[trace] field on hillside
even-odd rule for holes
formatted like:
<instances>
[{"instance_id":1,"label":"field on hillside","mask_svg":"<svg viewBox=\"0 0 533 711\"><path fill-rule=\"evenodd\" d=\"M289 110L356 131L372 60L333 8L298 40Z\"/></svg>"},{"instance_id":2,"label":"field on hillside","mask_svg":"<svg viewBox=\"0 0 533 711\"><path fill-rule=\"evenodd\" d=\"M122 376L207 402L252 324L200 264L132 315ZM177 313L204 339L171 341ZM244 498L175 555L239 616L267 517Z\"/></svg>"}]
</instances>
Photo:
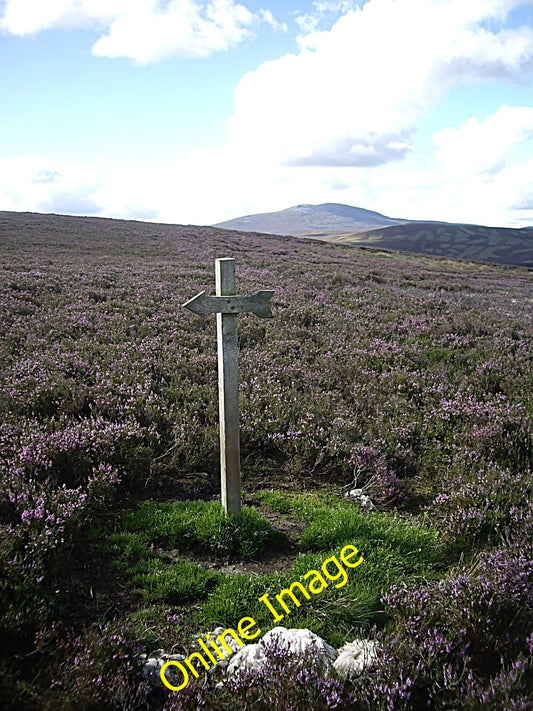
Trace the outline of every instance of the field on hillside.
<instances>
[{"instance_id":1,"label":"field on hillside","mask_svg":"<svg viewBox=\"0 0 533 711\"><path fill-rule=\"evenodd\" d=\"M419 257L292 238L230 232L218 229L0 212L0 705L4 709L174 711L191 709L351 709L371 711L426 709L533 709L533 587L531 482L533 463L533 272L523 269ZM348 683L320 669L301 668L276 649L265 671L216 687L221 675L205 674L181 692L171 692L145 673L144 659L158 651L191 653L196 638L251 614L265 633L272 625L257 599L267 591L273 595L352 543L365 557L340 590L332 587L296 608L281 624L311 629L336 647L359 636L378 642L379 661ZM273 319L239 318L243 517L240 523L225 520L219 505L216 319L192 315L181 305L202 289L214 294L214 259L235 257L238 293L274 288ZM364 510L343 495L354 483L373 499L375 510Z\"/></svg>"}]
</instances>

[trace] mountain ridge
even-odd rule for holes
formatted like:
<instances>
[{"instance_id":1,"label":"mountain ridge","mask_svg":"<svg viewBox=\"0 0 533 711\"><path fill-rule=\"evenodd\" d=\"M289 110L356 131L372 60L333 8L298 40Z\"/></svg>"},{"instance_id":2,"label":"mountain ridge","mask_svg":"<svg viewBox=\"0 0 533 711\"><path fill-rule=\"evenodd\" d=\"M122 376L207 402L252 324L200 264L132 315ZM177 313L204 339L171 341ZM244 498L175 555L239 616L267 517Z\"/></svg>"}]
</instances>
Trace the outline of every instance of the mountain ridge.
<instances>
[{"instance_id":1,"label":"mountain ridge","mask_svg":"<svg viewBox=\"0 0 533 711\"><path fill-rule=\"evenodd\" d=\"M339 203L324 203L319 205L307 204L301 204L276 212L262 213L247 215L212 225L219 228L261 232L267 234L285 234L293 236L303 236L322 231L340 233L393 225L408 222L402 218L391 218L378 212Z\"/></svg>"},{"instance_id":2,"label":"mountain ridge","mask_svg":"<svg viewBox=\"0 0 533 711\"><path fill-rule=\"evenodd\" d=\"M219 228L273 234L280 234L359 246L416 253L426 255L529 267L533 267L533 229L529 227L518 228L492 227L467 223L451 223L443 221L415 220L389 217L377 212L337 203L326 203L319 205L303 204L274 213L261 213L238 218L214 225Z\"/></svg>"}]
</instances>

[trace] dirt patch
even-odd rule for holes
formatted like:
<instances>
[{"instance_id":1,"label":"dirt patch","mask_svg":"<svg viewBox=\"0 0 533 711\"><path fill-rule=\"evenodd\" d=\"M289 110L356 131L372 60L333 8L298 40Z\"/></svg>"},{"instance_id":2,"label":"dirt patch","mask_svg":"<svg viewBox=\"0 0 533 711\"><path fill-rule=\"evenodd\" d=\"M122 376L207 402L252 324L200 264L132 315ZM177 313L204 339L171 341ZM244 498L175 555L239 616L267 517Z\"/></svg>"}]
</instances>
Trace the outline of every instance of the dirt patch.
<instances>
[{"instance_id":1,"label":"dirt patch","mask_svg":"<svg viewBox=\"0 0 533 711\"><path fill-rule=\"evenodd\" d=\"M295 550L291 550L287 552L261 559L231 563L224 563L204 561L196 559L196 561L203 565L207 568L225 574L233 574L258 575L283 571L290 570L297 556L299 551ZM296 549L295 545L290 548Z\"/></svg>"},{"instance_id":2,"label":"dirt patch","mask_svg":"<svg viewBox=\"0 0 533 711\"><path fill-rule=\"evenodd\" d=\"M244 498L244 504L252 506L270 523L273 528L286 534L288 539L288 544L283 547L273 547L249 561L239 561L223 563L217 562L212 563L208 566L223 573L262 574L288 570L292 567L298 555L304 551L299 541L305 527L304 523L295 518L291 518L284 514L272 511L266 507L259 505L254 501Z\"/></svg>"}]
</instances>

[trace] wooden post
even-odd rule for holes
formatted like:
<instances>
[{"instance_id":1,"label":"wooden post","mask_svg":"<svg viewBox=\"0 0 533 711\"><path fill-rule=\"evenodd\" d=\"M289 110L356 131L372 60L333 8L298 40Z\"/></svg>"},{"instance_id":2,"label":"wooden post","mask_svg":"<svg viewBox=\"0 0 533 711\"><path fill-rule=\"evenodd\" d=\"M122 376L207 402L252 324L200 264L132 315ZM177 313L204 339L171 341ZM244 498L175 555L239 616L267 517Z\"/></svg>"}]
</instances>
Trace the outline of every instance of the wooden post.
<instances>
[{"instance_id":1,"label":"wooden post","mask_svg":"<svg viewBox=\"0 0 533 711\"><path fill-rule=\"evenodd\" d=\"M239 518L241 509L240 461L238 368L237 314L218 312L217 318L218 372L220 445L221 485L221 496L222 504L229 515ZM215 260L215 276L216 296L236 296L235 261L231 258L223 258Z\"/></svg>"},{"instance_id":2,"label":"wooden post","mask_svg":"<svg viewBox=\"0 0 533 711\"><path fill-rule=\"evenodd\" d=\"M237 318L239 313L251 312L262 318L273 318L269 302L274 292L270 290L261 290L249 296L237 296L235 281L235 262L233 258L223 258L215 260L216 297L211 297L201 292L182 305L196 314L217 314L217 327L219 394L221 484L221 500L226 512L233 517L239 517L241 512L239 423Z\"/></svg>"}]
</instances>

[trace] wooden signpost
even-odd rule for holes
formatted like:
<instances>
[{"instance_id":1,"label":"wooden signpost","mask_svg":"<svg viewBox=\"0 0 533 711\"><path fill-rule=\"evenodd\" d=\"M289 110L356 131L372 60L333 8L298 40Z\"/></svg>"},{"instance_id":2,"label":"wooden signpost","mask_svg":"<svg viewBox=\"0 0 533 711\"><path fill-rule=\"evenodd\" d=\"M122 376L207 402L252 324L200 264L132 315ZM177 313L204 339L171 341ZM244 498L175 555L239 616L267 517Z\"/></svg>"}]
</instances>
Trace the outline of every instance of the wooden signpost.
<instances>
[{"instance_id":1,"label":"wooden signpost","mask_svg":"<svg viewBox=\"0 0 533 711\"><path fill-rule=\"evenodd\" d=\"M221 487L221 498L224 509L230 516L239 517L241 506L239 424L237 320L239 313L251 312L262 318L273 318L269 303L274 291L270 290L259 291L249 296L237 296L235 281L235 260L231 258L215 259L215 274L216 296L209 296L203 291L182 305L197 314L217 314L218 375L220 435Z\"/></svg>"}]
</instances>

